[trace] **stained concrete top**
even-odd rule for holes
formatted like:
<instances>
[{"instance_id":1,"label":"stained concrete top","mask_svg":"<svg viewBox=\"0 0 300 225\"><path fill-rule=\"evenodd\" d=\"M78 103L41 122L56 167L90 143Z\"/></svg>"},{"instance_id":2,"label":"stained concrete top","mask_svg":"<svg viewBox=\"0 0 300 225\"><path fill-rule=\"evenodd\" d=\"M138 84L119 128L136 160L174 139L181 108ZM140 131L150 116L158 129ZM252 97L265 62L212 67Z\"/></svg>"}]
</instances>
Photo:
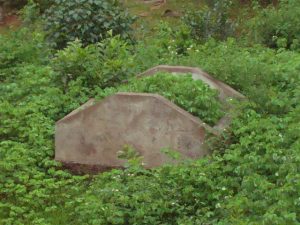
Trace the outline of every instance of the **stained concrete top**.
<instances>
[{"instance_id":1,"label":"stained concrete top","mask_svg":"<svg viewBox=\"0 0 300 225\"><path fill-rule=\"evenodd\" d=\"M98 165L105 168L110 167L123 167L124 161L117 158L117 153L127 144L135 148L144 158L145 167L149 168L160 165L170 160L165 154L161 153L161 148L170 148L180 152L183 156L191 158L197 158L207 154L207 148L204 143L205 134L210 133L215 133L215 131L200 120L161 96L155 94L133 93L119 93L110 96L99 102L92 100L56 123L55 146L56 144L55 159L67 163L78 163L86 165Z\"/></svg>"}]
</instances>

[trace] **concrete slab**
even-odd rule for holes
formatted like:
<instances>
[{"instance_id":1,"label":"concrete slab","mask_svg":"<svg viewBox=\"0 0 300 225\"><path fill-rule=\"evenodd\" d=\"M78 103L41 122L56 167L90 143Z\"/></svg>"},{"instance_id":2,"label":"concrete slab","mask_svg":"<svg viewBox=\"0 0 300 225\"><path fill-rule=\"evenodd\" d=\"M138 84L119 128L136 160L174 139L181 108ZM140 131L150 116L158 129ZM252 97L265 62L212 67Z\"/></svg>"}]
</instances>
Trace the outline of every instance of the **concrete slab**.
<instances>
[{"instance_id":1,"label":"concrete slab","mask_svg":"<svg viewBox=\"0 0 300 225\"><path fill-rule=\"evenodd\" d=\"M200 120L161 96L155 94L133 93L118 93L99 102L86 105L80 110L74 111L61 120L56 123L55 146L55 159L67 163L77 163L85 165L97 165L101 168L118 168L124 166L124 161L117 158L118 152L127 144L135 148L140 155L144 157L145 167L150 168L161 165L171 159L160 151L163 148L170 148L180 152L183 156L191 158L198 158L208 154L207 149L204 142L206 134L210 132L216 134L216 132Z\"/></svg>"}]
</instances>

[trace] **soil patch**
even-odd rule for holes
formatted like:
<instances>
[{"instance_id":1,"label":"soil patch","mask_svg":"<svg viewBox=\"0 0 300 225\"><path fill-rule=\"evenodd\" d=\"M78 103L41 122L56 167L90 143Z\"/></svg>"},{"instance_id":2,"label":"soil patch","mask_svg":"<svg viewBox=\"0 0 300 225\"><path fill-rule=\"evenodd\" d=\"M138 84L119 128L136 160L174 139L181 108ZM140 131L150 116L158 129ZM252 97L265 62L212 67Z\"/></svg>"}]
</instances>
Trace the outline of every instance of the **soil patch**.
<instances>
[{"instance_id":1,"label":"soil patch","mask_svg":"<svg viewBox=\"0 0 300 225\"><path fill-rule=\"evenodd\" d=\"M9 15L5 15L2 21L0 21L0 33L1 33L8 29L9 28L16 28L20 26L21 25L21 21L19 17L15 14L7 14Z\"/></svg>"}]
</instances>

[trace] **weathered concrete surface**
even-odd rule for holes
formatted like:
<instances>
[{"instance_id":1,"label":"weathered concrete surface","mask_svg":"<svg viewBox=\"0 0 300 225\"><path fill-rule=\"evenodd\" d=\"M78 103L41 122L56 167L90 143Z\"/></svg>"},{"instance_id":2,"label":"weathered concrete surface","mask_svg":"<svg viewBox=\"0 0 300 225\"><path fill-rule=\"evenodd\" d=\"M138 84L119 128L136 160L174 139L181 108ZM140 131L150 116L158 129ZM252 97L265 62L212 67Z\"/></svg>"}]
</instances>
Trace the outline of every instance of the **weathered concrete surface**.
<instances>
[{"instance_id":1,"label":"weathered concrete surface","mask_svg":"<svg viewBox=\"0 0 300 225\"><path fill-rule=\"evenodd\" d=\"M214 130L198 119L161 96L154 94L126 93L119 93L108 97L97 103L91 100L80 108L74 111L61 120L56 123L55 146L56 144L55 159L67 163L73 163L96 166L102 168L123 167L124 161L117 158L117 152L121 150L125 144L133 146L144 158L145 167L148 168L158 166L170 160L167 156L159 151L163 148L170 148L178 151L184 156L191 158L196 158L201 157L207 154L207 148L204 143L205 138L205 134L211 132L216 134Z\"/></svg>"}]
</instances>

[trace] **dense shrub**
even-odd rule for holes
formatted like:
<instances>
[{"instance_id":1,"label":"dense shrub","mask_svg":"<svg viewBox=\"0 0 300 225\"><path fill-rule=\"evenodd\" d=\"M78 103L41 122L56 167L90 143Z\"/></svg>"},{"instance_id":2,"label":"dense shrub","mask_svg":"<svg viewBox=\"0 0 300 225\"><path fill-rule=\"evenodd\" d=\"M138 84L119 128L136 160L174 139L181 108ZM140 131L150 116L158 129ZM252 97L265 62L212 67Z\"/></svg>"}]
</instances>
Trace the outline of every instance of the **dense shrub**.
<instances>
[{"instance_id":1,"label":"dense shrub","mask_svg":"<svg viewBox=\"0 0 300 225\"><path fill-rule=\"evenodd\" d=\"M189 12L185 16L183 19L184 22L191 30L192 37L198 40L205 41L211 38L214 38L220 40L225 40L226 38L234 35L236 25L230 18L230 11L231 1L214 1L212 8L206 8Z\"/></svg>"},{"instance_id":2,"label":"dense shrub","mask_svg":"<svg viewBox=\"0 0 300 225\"><path fill-rule=\"evenodd\" d=\"M250 34L251 41L257 43L261 43L273 48L277 48L300 49L300 1L294 0L280 0L277 7L271 6L265 9L256 9L257 13L255 17L252 18L248 24L247 30Z\"/></svg>"},{"instance_id":3,"label":"dense shrub","mask_svg":"<svg viewBox=\"0 0 300 225\"><path fill-rule=\"evenodd\" d=\"M199 80L194 81L192 77L187 75L177 76L171 74L165 73L159 73L152 76L138 79L134 78L128 84L115 88L111 88L104 90L104 93L100 92L99 96L103 97L118 92L129 92L150 93L154 93L159 94L165 97L171 101L189 112L194 115L197 116L205 122L209 124L214 125L223 115L222 108L221 104L218 99L218 93L216 90L210 89L210 87Z\"/></svg>"},{"instance_id":4,"label":"dense shrub","mask_svg":"<svg viewBox=\"0 0 300 225\"><path fill-rule=\"evenodd\" d=\"M40 17L41 13L41 6L36 1L30 0L19 12L20 18L21 16L23 26L27 26L28 27L33 29L31 30L37 30L38 24L40 24L43 22Z\"/></svg>"},{"instance_id":5,"label":"dense shrub","mask_svg":"<svg viewBox=\"0 0 300 225\"><path fill-rule=\"evenodd\" d=\"M75 1L69 0L54 0L52 5L45 13L45 29L47 32L49 40L54 43L57 48L62 48L66 46L67 42L72 41L76 39L80 39L84 45L95 43L107 37L108 31L112 31L112 35L119 35L123 38L130 39L131 23L133 22L133 18L125 11L120 8L117 1L113 0L79 0Z\"/></svg>"},{"instance_id":6,"label":"dense shrub","mask_svg":"<svg viewBox=\"0 0 300 225\"><path fill-rule=\"evenodd\" d=\"M44 38L43 34L36 32L32 32L27 29L23 29L18 31L12 32L6 35L0 35L0 83L6 79L13 80L18 75L14 72L16 68L24 64L45 64L49 62L48 58L47 58L50 52L47 48L45 43L43 43Z\"/></svg>"},{"instance_id":7,"label":"dense shrub","mask_svg":"<svg viewBox=\"0 0 300 225\"><path fill-rule=\"evenodd\" d=\"M57 82L66 89L71 81L80 81L82 86L92 89L94 87L99 87L103 88L108 86L112 86L127 79L132 71L133 63L133 58L130 53L127 43L121 40L119 36L106 39L97 44L93 44L83 47L82 43L78 40L70 43L66 48L57 52L52 62L52 67L58 73Z\"/></svg>"}]
</instances>

